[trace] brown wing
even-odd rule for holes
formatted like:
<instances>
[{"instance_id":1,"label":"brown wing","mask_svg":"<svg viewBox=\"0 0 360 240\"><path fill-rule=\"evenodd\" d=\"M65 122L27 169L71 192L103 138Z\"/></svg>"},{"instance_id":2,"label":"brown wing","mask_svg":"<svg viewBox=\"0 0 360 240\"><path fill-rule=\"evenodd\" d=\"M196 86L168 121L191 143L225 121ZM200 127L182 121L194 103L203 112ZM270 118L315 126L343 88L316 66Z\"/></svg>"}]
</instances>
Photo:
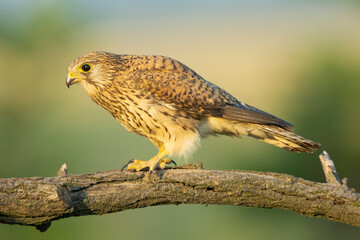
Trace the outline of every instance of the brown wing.
<instances>
[{"instance_id":1,"label":"brown wing","mask_svg":"<svg viewBox=\"0 0 360 240\"><path fill-rule=\"evenodd\" d=\"M224 90L217 86L205 80L195 72L183 64L170 58L161 56L133 56L133 60L130 60L132 68L127 72L126 77L127 84L131 84L135 89L141 90L144 95L150 96L159 103L175 109L192 113L225 118L233 121L246 122L271 125L276 125L286 129L291 129L292 125L285 121L265 112L241 102Z\"/></svg>"}]
</instances>

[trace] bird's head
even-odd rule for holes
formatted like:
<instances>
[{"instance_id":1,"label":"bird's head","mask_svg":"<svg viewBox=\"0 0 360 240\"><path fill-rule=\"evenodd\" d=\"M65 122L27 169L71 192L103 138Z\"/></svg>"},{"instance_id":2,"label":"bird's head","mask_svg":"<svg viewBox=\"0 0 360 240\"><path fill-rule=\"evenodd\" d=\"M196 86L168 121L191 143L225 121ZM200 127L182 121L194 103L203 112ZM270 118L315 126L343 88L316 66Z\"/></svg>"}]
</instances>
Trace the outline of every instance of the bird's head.
<instances>
[{"instance_id":1,"label":"bird's head","mask_svg":"<svg viewBox=\"0 0 360 240\"><path fill-rule=\"evenodd\" d=\"M95 89L100 89L110 85L116 76L115 72L118 72L117 66L119 61L119 55L111 53L103 52L91 52L80 56L71 63L68 68L68 75L66 81L66 85L69 87L74 84L78 82L82 84L85 89L89 94Z\"/></svg>"}]
</instances>

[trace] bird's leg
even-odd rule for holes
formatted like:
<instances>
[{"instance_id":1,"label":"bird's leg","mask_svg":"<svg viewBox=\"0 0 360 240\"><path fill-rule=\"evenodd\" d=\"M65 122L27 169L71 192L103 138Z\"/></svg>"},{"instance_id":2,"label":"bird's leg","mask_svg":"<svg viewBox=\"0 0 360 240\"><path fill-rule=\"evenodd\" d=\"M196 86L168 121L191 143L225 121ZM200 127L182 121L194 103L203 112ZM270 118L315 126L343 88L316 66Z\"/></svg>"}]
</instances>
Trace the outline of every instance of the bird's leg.
<instances>
[{"instance_id":1,"label":"bird's leg","mask_svg":"<svg viewBox=\"0 0 360 240\"><path fill-rule=\"evenodd\" d=\"M166 164L174 163L176 165L174 161L167 158L163 159L168 153L165 149L165 147L163 143L162 142L158 153L158 154L149 160L148 161L144 161L136 159L132 160L127 164L123 167L123 170L126 166L128 170L132 170L139 171L146 168L149 168L150 175L157 167L163 170L166 166Z\"/></svg>"}]
</instances>

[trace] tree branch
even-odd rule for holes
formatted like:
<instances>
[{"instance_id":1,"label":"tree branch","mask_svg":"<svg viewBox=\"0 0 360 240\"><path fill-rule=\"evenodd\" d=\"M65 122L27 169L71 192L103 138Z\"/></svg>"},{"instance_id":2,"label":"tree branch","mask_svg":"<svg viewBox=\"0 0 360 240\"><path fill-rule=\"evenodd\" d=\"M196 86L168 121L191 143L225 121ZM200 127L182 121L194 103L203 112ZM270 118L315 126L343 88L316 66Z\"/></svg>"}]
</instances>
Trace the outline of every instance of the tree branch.
<instances>
[{"instance_id":1,"label":"tree branch","mask_svg":"<svg viewBox=\"0 0 360 240\"><path fill-rule=\"evenodd\" d=\"M90 174L66 175L66 165L63 165L56 177L5 178L0 180L0 223L36 226L41 231L45 231L50 225L51 221L74 216L89 215L97 215L131 209L157 205L200 204L236 205L252 207L288 209L300 214L325 218L336 221L360 227L360 195L345 185L340 183L334 184L334 178L328 183L323 183L308 181L285 174L247 171L233 171L203 170L200 166L188 165L176 168L157 171L149 178L147 172L134 172L115 170ZM325 151L320 158L330 159ZM334 165L332 175L338 179Z\"/></svg>"}]
</instances>

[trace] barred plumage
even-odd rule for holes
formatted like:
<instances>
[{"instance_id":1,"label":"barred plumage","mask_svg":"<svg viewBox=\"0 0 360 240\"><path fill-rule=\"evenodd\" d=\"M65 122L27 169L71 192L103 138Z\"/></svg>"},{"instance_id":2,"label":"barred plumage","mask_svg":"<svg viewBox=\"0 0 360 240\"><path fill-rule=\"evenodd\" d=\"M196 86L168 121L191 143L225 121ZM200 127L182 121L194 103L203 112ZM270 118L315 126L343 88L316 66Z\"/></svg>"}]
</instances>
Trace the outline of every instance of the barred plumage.
<instances>
[{"instance_id":1,"label":"barred plumage","mask_svg":"<svg viewBox=\"0 0 360 240\"><path fill-rule=\"evenodd\" d=\"M68 69L67 85L69 86L77 82L81 83L88 94L94 101L109 112L129 131L148 138L160 149L159 154L147 162L138 160L130 164L127 168L139 170L148 166L152 171L159 163L163 167L170 161L161 159L168 154L188 155L198 146L201 137L205 137L209 135L223 134L231 136L237 136L244 135L254 137L263 141L288 150L298 152L310 152L320 147L320 144L304 138L293 133L291 124L274 116L241 102L221 88L205 80L194 71L176 60L162 56L149 56L121 55L104 52L92 52L80 56L71 63Z\"/></svg>"}]
</instances>

